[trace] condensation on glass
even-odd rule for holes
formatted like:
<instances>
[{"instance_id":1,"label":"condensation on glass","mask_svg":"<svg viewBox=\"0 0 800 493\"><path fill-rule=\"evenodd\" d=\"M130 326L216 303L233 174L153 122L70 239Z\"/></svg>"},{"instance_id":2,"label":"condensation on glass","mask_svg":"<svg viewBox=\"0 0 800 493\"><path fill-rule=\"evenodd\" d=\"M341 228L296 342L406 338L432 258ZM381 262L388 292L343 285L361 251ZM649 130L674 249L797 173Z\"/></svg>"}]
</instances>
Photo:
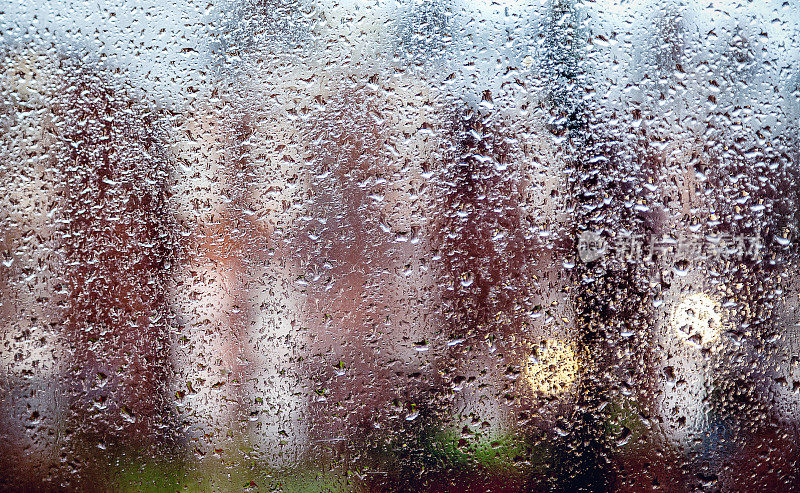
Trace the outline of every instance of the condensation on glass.
<instances>
[{"instance_id":1,"label":"condensation on glass","mask_svg":"<svg viewBox=\"0 0 800 493\"><path fill-rule=\"evenodd\" d=\"M35 0L1 0L0 19L0 491L800 491L800 250L800 9L794 1L682 0L416 0L313 2L306 0Z\"/></svg>"}]
</instances>

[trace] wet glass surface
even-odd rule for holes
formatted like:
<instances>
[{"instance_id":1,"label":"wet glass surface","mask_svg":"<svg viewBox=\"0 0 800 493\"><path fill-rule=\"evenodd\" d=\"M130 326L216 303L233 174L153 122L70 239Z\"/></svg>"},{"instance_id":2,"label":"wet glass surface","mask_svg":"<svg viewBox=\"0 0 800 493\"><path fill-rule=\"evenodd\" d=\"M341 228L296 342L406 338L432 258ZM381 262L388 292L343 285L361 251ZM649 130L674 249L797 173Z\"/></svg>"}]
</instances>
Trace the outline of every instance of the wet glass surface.
<instances>
[{"instance_id":1,"label":"wet glass surface","mask_svg":"<svg viewBox=\"0 0 800 493\"><path fill-rule=\"evenodd\" d=\"M785 1L571 0L421 0L314 2L303 0L137 1L127 0L0 1L0 491L429 491L433 492L624 491L800 491L800 286L798 282L800 59L800 6Z\"/></svg>"}]
</instances>

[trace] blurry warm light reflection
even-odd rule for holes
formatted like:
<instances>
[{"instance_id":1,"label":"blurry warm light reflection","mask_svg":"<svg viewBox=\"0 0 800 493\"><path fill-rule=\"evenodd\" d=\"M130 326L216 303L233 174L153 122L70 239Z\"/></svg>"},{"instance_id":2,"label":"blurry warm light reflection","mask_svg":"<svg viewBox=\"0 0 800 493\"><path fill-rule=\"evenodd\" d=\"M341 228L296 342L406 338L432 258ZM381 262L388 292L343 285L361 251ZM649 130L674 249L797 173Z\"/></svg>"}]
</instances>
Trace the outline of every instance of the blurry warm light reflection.
<instances>
[{"instance_id":1,"label":"blurry warm light reflection","mask_svg":"<svg viewBox=\"0 0 800 493\"><path fill-rule=\"evenodd\" d=\"M577 379L580 369L577 354L572 344L567 343L557 339L548 339L537 348L528 358L524 373L526 381L534 392L541 393L547 396L556 396L570 389Z\"/></svg>"},{"instance_id":2,"label":"blurry warm light reflection","mask_svg":"<svg viewBox=\"0 0 800 493\"><path fill-rule=\"evenodd\" d=\"M670 317L671 327L679 337L688 343L696 346L711 345L719 342L722 326L722 319L719 309L718 303L705 293L695 293L683 299L673 310Z\"/></svg>"}]
</instances>

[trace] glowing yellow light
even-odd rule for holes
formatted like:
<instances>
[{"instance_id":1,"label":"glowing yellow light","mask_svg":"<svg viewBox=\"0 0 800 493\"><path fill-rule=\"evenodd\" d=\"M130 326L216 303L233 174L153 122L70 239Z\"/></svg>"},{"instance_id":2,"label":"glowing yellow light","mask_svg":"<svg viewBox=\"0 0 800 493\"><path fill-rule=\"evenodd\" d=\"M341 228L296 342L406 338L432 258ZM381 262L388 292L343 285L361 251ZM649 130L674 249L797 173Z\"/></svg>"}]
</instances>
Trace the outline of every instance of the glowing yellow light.
<instances>
[{"instance_id":1,"label":"glowing yellow light","mask_svg":"<svg viewBox=\"0 0 800 493\"><path fill-rule=\"evenodd\" d=\"M529 68L533 65L535 60L529 55L523 59L522 63L525 69Z\"/></svg>"},{"instance_id":2,"label":"glowing yellow light","mask_svg":"<svg viewBox=\"0 0 800 493\"><path fill-rule=\"evenodd\" d=\"M670 319L671 327L679 337L688 343L697 346L708 346L719 341L723 324L722 319L717 302L705 293L695 293L682 300L673 310Z\"/></svg>"},{"instance_id":3,"label":"glowing yellow light","mask_svg":"<svg viewBox=\"0 0 800 493\"><path fill-rule=\"evenodd\" d=\"M540 393L550 396L559 395L570 389L578 379L580 368L576 351L572 345L556 339L548 339L544 344L540 345L537 351L530 355L525 366L524 377L534 392Z\"/></svg>"}]
</instances>

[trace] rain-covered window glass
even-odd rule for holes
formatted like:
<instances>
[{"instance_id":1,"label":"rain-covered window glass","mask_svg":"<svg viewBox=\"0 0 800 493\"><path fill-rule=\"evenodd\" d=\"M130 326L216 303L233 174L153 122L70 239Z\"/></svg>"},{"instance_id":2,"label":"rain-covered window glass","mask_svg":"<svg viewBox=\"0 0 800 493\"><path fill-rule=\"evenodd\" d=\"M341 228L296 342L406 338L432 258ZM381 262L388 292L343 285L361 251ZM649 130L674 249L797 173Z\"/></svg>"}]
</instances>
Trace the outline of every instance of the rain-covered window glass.
<instances>
[{"instance_id":1,"label":"rain-covered window glass","mask_svg":"<svg viewBox=\"0 0 800 493\"><path fill-rule=\"evenodd\" d=\"M780 0L339 0L0 0L0 491L284 491L289 492L800 491L800 3Z\"/></svg>"}]
</instances>

